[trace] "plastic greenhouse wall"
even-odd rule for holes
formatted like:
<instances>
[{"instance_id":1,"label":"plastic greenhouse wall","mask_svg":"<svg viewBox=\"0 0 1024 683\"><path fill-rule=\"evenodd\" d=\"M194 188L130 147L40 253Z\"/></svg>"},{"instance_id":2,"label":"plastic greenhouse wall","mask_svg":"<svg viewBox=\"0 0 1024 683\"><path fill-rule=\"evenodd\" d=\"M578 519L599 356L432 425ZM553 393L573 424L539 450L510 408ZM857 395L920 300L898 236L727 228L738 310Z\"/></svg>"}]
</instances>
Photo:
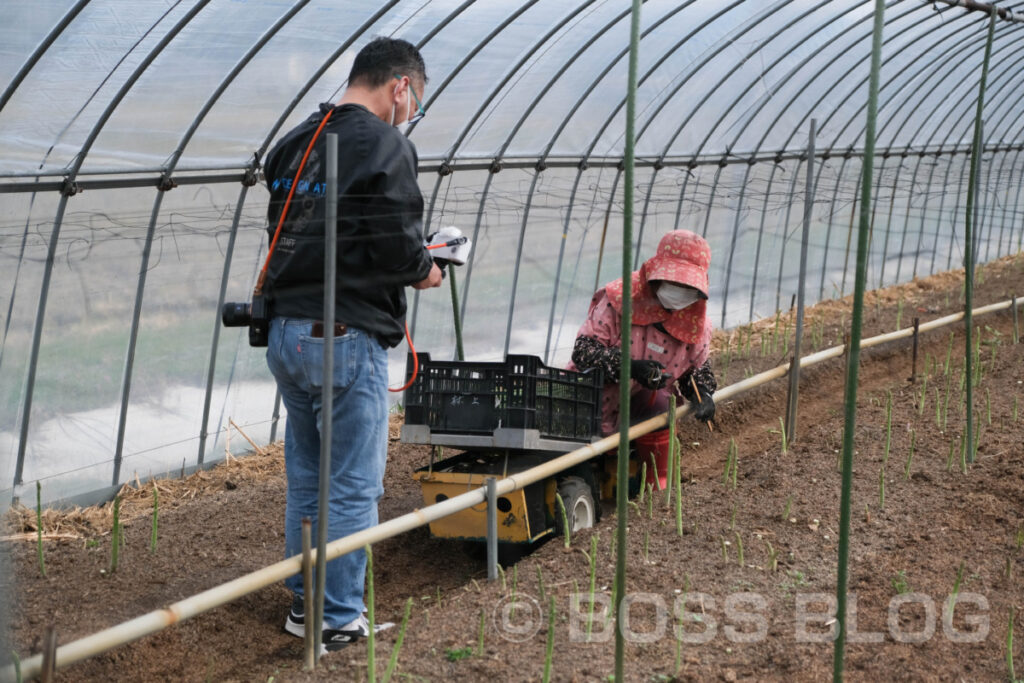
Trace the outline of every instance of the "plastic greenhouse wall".
<instances>
[{"instance_id":1,"label":"plastic greenhouse wall","mask_svg":"<svg viewBox=\"0 0 1024 683\"><path fill-rule=\"evenodd\" d=\"M473 260L457 272L467 358L487 360L524 352L563 365L594 290L618 275L623 211L622 160L628 7L596 0L536 0L520 3L452 2L286 2L113 0L7 1L0 8L0 477L0 501L24 498L42 480L44 500L93 501L133 479L195 469L223 459L229 418L259 443L282 434L273 385L260 350L249 348L244 330L218 328L221 301L248 301L265 248L266 189L256 180L257 161L274 139L325 101L336 101L356 50L374 35L395 35L419 44L428 64L427 117L410 133L420 152L420 182L427 204L424 231L453 224L474 238ZM813 202L807 302L842 296L853 290L851 241L859 191L872 5L848 0L709 3L651 0L644 4L638 98L635 250L638 266L666 231L682 227L705 235L712 247L711 308L716 326L731 327L788 309L796 287L804 203ZM887 6L868 280L873 288L961 266L970 129L987 17L958 7L908 0ZM1009 13L998 22L988 91L976 247L981 262L1021 250L1020 199L1023 142L1021 17ZM439 358L455 354L451 299L439 291L410 294L410 323L417 348ZM811 117L817 121L814 193L806 197L804 151ZM404 375L405 345L391 353L392 385Z\"/></svg>"}]
</instances>

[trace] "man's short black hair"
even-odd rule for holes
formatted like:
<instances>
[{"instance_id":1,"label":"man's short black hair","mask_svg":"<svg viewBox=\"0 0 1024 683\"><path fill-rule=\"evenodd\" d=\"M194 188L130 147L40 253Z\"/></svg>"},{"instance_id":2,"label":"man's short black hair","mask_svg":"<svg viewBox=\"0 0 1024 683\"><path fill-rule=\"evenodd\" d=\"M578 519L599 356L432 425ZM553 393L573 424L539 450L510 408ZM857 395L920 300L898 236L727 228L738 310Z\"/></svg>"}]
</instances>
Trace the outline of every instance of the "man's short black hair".
<instances>
[{"instance_id":1,"label":"man's short black hair","mask_svg":"<svg viewBox=\"0 0 1024 683\"><path fill-rule=\"evenodd\" d=\"M373 88L383 85L397 75L419 78L425 85L426 81L425 63L417 48L407 41L379 36L362 48L354 60L349 77L349 84Z\"/></svg>"}]
</instances>

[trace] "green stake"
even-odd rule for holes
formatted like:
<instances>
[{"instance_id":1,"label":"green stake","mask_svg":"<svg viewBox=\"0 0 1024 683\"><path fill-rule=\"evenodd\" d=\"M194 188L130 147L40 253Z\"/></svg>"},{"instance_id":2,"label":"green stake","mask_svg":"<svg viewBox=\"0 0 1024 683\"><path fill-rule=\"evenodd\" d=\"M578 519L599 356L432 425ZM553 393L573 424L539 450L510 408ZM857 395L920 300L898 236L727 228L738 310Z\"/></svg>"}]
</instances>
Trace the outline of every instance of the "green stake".
<instances>
[{"instance_id":1,"label":"green stake","mask_svg":"<svg viewBox=\"0 0 1024 683\"><path fill-rule=\"evenodd\" d=\"M629 363L621 363L619 384L620 394L620 415L625 416L620 422L620 439L618 449L616 511L617 516L614 596L612 608L615 620L615 681L624 682L625 641L624 630L620 621L622 612L619 608L626 594L626 557L628 510L627 506L628 482L630 390ZM636 95L639 49L641 0L633 0L631 9L630 42L627 79L624 156L622 256L621 271L624 282L628 282L632 271L632 259L634 192ZM621 308L621 334L620 351L624 359L631 358L631 338L632 302L631 293L624 292Z\"/></svg>"},{"instance_id":2,"label":"green stake","mask_svg":"<svg viewBox=\"0 0 1024 683\"><path fill-rule=\"evenodd\" d=\"M853 466L853 440L856 422L856 401L867 264L867 252L872 206L871 195L878 101L880 58L884 20L885 0L875 0L869 92L862 171L860 213L858 235L855 283L844 401L845 411L842 451L842 482L841 486L837 586L837 636L834 643L833 678L834 683L842 682L845 653L849 547Z\"/></svg>"},{"instance_id":3,"label":"green stake","mask_svg":"<svg viewBox=\"0 0 1024 683\"><path fill-rule=\"evenodd\" d=\"M457 288L455 267L453 263L448 263L448 278L450 286L453 312L453 319L458 360L465 361L462 334L462 328L459 310L459 304Z\"/></svg>"},{"instance_id":4,"label":"green stake","mask_svg":"<svg viewBox=\"0 0 1024 683\"><path fill-rule=\"evenodd\" d=\"M973 286L975 262L973 226L975 200L977 188L983 140L983 113L986 85L995 27L996 12L993 6L990 13L987 38L978 93L966 205L964 242L965 284L964 322L965 326L965 374L967 378L966 388L967 430L967 451L970 462L974 463L975 451L973 416L974 409L972 383L972 324Z\"/></svg>"}]
</instances>

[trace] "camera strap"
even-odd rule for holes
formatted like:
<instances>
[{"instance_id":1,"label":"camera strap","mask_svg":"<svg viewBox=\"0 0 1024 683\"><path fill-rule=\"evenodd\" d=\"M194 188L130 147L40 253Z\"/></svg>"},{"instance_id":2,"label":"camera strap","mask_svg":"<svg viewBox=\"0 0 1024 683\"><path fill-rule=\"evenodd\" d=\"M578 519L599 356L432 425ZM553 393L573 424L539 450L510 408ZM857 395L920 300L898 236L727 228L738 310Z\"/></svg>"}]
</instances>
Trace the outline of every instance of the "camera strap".
<instances>
[{"instance_id":1,"label":"camera strap","mask_svg":"<svg viewBox=\"0 0 1024 683\"><path fill-rule=\"evenodd\" d=\"M267 275L268 267L276 246L294 194L301 178L302 173L315 143L334 111L332 106L326 113L315 132L301 160L294 180L291 185L278 221L273 238L268 249L268 253L259 275L254 291L254 297L261 296Z\"/></svg>"}]
</instances>

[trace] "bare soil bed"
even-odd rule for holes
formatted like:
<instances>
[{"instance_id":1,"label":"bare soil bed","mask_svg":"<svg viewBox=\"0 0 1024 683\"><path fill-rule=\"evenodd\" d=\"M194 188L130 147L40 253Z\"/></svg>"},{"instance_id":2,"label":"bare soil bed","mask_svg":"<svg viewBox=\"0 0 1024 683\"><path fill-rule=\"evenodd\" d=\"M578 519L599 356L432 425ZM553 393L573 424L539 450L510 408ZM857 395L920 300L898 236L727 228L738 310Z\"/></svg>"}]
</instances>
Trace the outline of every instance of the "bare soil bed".
<instances>
[{"instance_id":1,"label":"bare soil bed","mask_svg":"<svg viewBox=\"0 0 1024 683\"><path fill-rule=\"evenodd\" d=\"M896 342L862 353L854 466L849 584L850 610L856 610L856 640L846 647L848 680L1008 680L1007 635L1015 609L1017 676L1024 672L1024 619L1024 445L1024 345L1014 345L1012 317L1005 312L977 318L983 374L974 392L980 434L976 461L961 469L963 323L922 335L916 382L911 383L910 342ZM715 433L687 418L678 423L683 448L682 535L661 492L629 509L627 590L633 597L626 660L627 680L824 680L831 676L833 645L828 636L827 603L836 587L844 362L836 359L804 372L797 439L784 453L779 429L786 393L784 379L719 405ZM8 638L22 657L39 651L46 626L53 625L64 644L280 560L283 545L284 478L280 446L178 480L161 481L159 550L149 553L152 484L125 492L126 543L117 572L109 574L111 507L46 514L46 578L39 575L34 542L4 541L11 572L0 579L10 600ZM374 546L377 618L400 622L408 598L413 605L395 676L407 680L540 680L544 669L549 599L554 598L553 681L607 681L614 670L612 630L598 617L586 642L583 608L570 595L590 589L590 545L596 537L595 592L609 597L614 571L614 511L606 508L601 524L572 538L568 550L557 537L505 571L505 580L488 584L483 563L422 528ZM281 631L291 597L279 584L156 634L57 672L57 680L305 681L367 679L366 644L327 655L315 673L301 670L301 641ZM963 274L953 272L868 294L864 337L959 310ZM715 338L721 386L786 361L792 329L789 312ZM395 417L381 520L423 505L412 471L428 461L427 449L399 443ZM1009 258L982 268L975 296L977 306L1024 294L1024 259ZM820 304L809 311L806 351L838 343L849 320L850 299ZM18 509L7 515L7 534L34 532L34 513ZM377 640L377 672L382 674L398 635L395 627ZM723 477L732 440L738 449L735 479ZM886 417L889 394L892 400L888 457Z\"/></svg>"}]
</instances>

